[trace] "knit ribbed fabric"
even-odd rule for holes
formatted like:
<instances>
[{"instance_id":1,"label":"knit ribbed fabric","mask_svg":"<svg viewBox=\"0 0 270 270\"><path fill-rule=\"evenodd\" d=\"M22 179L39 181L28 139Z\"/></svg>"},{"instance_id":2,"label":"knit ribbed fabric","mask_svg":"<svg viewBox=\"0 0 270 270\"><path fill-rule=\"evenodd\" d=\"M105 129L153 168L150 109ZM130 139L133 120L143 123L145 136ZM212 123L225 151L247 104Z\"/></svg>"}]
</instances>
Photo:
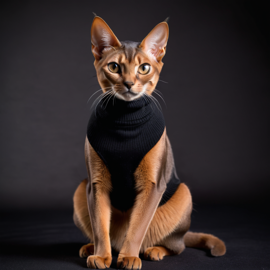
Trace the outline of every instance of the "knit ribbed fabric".
<instances>
[{"instance_id":1,"label":"knit ribbed fabric","mask_svg":"<svg viewBox=\"0 0 270 270\"><path fill-rule=\"evenodd\" d=\"M91 145L106 165L111 175L112 189L110 196L112 205L116 208L122 211L126 211L133 206L135 200L136 194L134 176L134 172L145 155L154 147L161 137L165 128L165 121L162 113L155 103L150 98L143 97L129 102L115 98L108 100L104 99L99 102L96 108L93 112L90 118L87 129L87 136ZM162 204L166 202L166 198L170 197L174 192L179 184L174 178L168 190L170 194L166 194L161 201Z\"/></svg>"}]
</instances>

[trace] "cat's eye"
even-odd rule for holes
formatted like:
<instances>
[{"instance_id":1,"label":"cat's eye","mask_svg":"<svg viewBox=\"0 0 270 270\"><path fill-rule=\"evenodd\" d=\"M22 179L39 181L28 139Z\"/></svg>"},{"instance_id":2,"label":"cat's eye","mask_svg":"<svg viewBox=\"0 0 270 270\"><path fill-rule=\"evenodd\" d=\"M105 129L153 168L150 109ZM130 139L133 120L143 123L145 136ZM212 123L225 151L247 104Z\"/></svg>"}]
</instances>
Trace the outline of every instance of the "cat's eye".
<instances>
[{"instance_id":1,"label":"cat's eye","mask_svg":"<svg viewBox=\"0 0 270 270\"><path fill-rule=\"evenodd\" d=\"M120 73L120 67L117 63L113 62L108 64L108 69L113 73Z\"/></svg>"},{"instance_id":2,"label":"cat's eye","mask_svg":"<svg viewBox=\"0 0 270 270\"><path fill-rule=\"evenodd\" d=\"M150 65L148 64L143 64L139 66L138 71L140 74L145 75L149 73L150 71Z\"/></svg>"}]
</instances>

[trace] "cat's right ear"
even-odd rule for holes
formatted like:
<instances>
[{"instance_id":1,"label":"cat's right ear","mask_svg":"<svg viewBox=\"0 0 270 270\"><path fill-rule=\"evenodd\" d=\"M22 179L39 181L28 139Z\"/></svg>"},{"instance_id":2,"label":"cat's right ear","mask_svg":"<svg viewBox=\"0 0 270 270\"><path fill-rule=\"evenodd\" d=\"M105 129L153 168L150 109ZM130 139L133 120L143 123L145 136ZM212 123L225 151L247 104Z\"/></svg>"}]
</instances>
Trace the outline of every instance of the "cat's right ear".
<instances>
[{"instance_id":1,"label":"cat's right ear","mask_svg":"<svg viewBox=\"0 0 270 270\"><path fill-rule=\"evenodd\" d=\"M117 47L121 46L121 44L113 32L103 19L97 16L95 16L95 17L92 24L91 30L91 34L92 52L96 60L100 60L102 57L102 53L106 50Z\"/></svg>"}]
</instances>

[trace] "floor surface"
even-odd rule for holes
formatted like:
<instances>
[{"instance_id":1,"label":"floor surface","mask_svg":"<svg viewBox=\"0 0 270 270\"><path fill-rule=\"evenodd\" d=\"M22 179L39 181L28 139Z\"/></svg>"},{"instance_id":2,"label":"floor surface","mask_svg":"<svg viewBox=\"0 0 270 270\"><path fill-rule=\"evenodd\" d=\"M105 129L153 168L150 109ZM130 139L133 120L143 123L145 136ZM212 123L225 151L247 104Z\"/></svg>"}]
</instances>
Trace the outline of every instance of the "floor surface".
<instances>
[{"instance_id":1,"label":"floor surface","mask_svg":"<svg viewBox=\"0 0 270 270\"><path fill-rule=\"evenodd\" d=\"M176 256L165 257L162 261L154 262L142 260L142 269L169 270L177 269L186 270L216 269L221 270L225 269L266 270L270 270L270 223L269 214L263 211L258 212L256 208L250 209L241 207L195 206L192 216L192 221L191 230L199 232L211 233L219 237L226 242L227 252L225 256L217 258L211 257L209 252L203 250L188 248L181 254ZM1 213L0 226L0 270L12 269L43 270L66 269L86 269L86 260L79 258L78 253L81 246L88 241L75 226L72 220L72 211L43 211L41 212L7 212ZM114 254L113 261L111 268L116 270L116 262L117 254Z\"/></svg>"}]
</instances>

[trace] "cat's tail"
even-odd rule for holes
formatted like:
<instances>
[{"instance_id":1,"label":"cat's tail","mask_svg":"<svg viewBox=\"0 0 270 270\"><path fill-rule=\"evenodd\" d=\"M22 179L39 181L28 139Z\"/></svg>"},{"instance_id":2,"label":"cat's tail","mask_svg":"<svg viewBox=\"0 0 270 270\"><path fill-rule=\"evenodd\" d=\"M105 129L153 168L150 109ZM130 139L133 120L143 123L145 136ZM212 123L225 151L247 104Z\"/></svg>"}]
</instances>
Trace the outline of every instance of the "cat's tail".
<instances>
[{"instance_id":1,"label":"cat's tail","mask_svg":"<svg viewBox=\"0 0 270 270\"><path fill-rule=\"evenodd\" d=\"M186 247L210 249L212 256L221 256L225 254L226 252L226 247L223 241L216 237L210 234L201 233L197 233L188 231L184 236L184 242Z\"/></svg>"}]
</instances>

